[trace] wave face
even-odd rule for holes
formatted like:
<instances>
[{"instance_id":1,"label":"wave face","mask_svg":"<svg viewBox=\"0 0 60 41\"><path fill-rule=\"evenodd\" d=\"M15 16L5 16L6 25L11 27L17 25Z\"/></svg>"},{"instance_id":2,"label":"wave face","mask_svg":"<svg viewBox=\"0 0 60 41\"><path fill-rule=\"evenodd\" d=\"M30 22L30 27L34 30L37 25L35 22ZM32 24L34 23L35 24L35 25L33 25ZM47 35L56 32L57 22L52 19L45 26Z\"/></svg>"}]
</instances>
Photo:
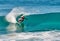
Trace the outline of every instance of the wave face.
<instances>
[{"instance_id":1,"label":"wave face","mask_svg":"<svg viewBox=\"0 0 60 41\"><path fill-rule=\"evenodd\" d=\"M29 19L24 21L25 25L27 28L26 30L29 31L41 31L54 30L60 30L60 13L45 13L47 14L42 14L30 15L25 18L27 18Z\"/></svg>"},{"instance_id":2,"label":"wave face","mask_svg":"<svg viewBox=\"0 0 60 41\"><path fill-rule=\"evenodd\" d=\"M37 14L33 15L25 16L27 19L28 20L24 20L23 24L24 24L24 32L32 32L45 31L56 30L60 30L60 13L48 13L46 14ZM13 31L17 29L18 31L17 27L21 28L18 24L13 24L6 21L4 16L0 16L0 30L1 30L5 31L3 30L8 31L6 29ZM3 31L3 33L4 33L4 32ZM22 29L22 30L23 30L23 29Z\"/></svg>"}]
</instances>

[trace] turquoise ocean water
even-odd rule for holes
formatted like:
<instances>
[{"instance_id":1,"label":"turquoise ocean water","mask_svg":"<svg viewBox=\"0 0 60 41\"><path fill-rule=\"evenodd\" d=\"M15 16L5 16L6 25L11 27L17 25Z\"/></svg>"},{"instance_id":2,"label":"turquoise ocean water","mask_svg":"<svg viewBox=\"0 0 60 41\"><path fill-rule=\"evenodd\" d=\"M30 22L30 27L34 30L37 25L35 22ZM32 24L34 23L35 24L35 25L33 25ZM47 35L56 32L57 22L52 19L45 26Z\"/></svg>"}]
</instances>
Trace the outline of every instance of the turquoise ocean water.
<instances>
[{"instance_id":1,"label":"turquoise ocean water","mask_svg":"<svg viewBox=\"0 0 60 41\"><path fill-rule=\"evenodd\" d=\"M23 32L35 32L48 31L56 30L60 30L60 13L58 12L54 13L50 13L42 14L37 14L26 16L24 16L28 19L26 21L25 19L23 23L24 25L24 26L22 30ZM5 34L9 31L7 31L7 27L10 23L6 21L5 16L0 16L0 34ZM15 24L18 26L20 25ZM19 28L20 28L20 27L19 26ZM23 31L23 30L24 30L25 31Z\"/></svg>"}]
</instances>

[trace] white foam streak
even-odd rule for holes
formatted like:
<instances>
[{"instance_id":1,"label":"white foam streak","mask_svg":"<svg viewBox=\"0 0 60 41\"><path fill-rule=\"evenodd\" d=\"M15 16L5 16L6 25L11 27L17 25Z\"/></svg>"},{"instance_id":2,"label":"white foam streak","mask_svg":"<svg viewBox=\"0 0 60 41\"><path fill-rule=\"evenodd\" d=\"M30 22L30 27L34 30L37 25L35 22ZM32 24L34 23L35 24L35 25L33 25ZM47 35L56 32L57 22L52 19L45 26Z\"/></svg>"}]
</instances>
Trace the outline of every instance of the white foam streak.
<instances>
[{"instance_id":1,"label":"white foam streak","mask_svg":"<svg viewBox=\"0 0 60 41\"><path fill-rule=\"evenodd\" d=\"M56 40L60 41L60 32L54 31L49 31L47 32L33 32L35 33L30 32L22 33L24 32L20 33L13 33L4 35L0 35L0 39L2 40L6 40L4 41L8 40L11 41L9 40L13 40L17 41L15 40L24 41L35 41L33 40L38 41L58 41Z\"/></svg>"}]
</instances>

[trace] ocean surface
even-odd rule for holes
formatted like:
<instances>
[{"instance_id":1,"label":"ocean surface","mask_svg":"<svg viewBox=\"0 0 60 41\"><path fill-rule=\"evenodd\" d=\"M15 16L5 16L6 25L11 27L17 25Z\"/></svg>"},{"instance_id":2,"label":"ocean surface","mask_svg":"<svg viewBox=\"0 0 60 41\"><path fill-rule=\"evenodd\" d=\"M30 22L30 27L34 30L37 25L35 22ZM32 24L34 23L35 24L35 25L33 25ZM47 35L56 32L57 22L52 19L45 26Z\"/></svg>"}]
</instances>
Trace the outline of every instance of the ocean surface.
<instances>
[{"instance_id":1,"label":"ocean surface","mask_svg":"<svg viewBox=\"0 0 60 41\"><path fill-rule=\"evenodd\" d=\"M20 28L18 24L13 24L6 21L5 16L0 16L0 41L60 41L60 12L55 12L53 13L49 13L41 14L37 14L26 16L24 17L27 18L27 19L23 21L24 27L20 29L18 29L14 32L7 30L8 27L11 27L16 26L16 28L19 27Z\"/></svg>"}]
</instances>

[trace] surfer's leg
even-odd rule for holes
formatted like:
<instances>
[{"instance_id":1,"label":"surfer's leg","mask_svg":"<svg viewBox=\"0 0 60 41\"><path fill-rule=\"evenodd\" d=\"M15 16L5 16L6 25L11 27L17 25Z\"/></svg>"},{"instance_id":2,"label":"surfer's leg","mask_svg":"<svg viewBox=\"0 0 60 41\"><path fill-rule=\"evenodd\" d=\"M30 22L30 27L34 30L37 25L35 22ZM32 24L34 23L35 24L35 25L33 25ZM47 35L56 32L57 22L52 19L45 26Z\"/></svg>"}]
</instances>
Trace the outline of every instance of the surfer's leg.
<instances>
[{"instance_id":1,"label":"surfer's leg","mask_svg":"<svg viewBox=\"0 0 60 41\"><path fill-rule=\"evenodd\" d=\"M24 24L22 23L18 24L17 25L17 32L23 32L24 30Z\"/></svg>"},{"instance_id":2,"label":"surfer's leg","mask_svg":"<svg viewBox=\"0 0 60 41\"><path fill-rule=\"evenodd\" d=\"M21 24L22 30L23 33L24 31L24 23Z\"/></svg>"}]
</instances>

